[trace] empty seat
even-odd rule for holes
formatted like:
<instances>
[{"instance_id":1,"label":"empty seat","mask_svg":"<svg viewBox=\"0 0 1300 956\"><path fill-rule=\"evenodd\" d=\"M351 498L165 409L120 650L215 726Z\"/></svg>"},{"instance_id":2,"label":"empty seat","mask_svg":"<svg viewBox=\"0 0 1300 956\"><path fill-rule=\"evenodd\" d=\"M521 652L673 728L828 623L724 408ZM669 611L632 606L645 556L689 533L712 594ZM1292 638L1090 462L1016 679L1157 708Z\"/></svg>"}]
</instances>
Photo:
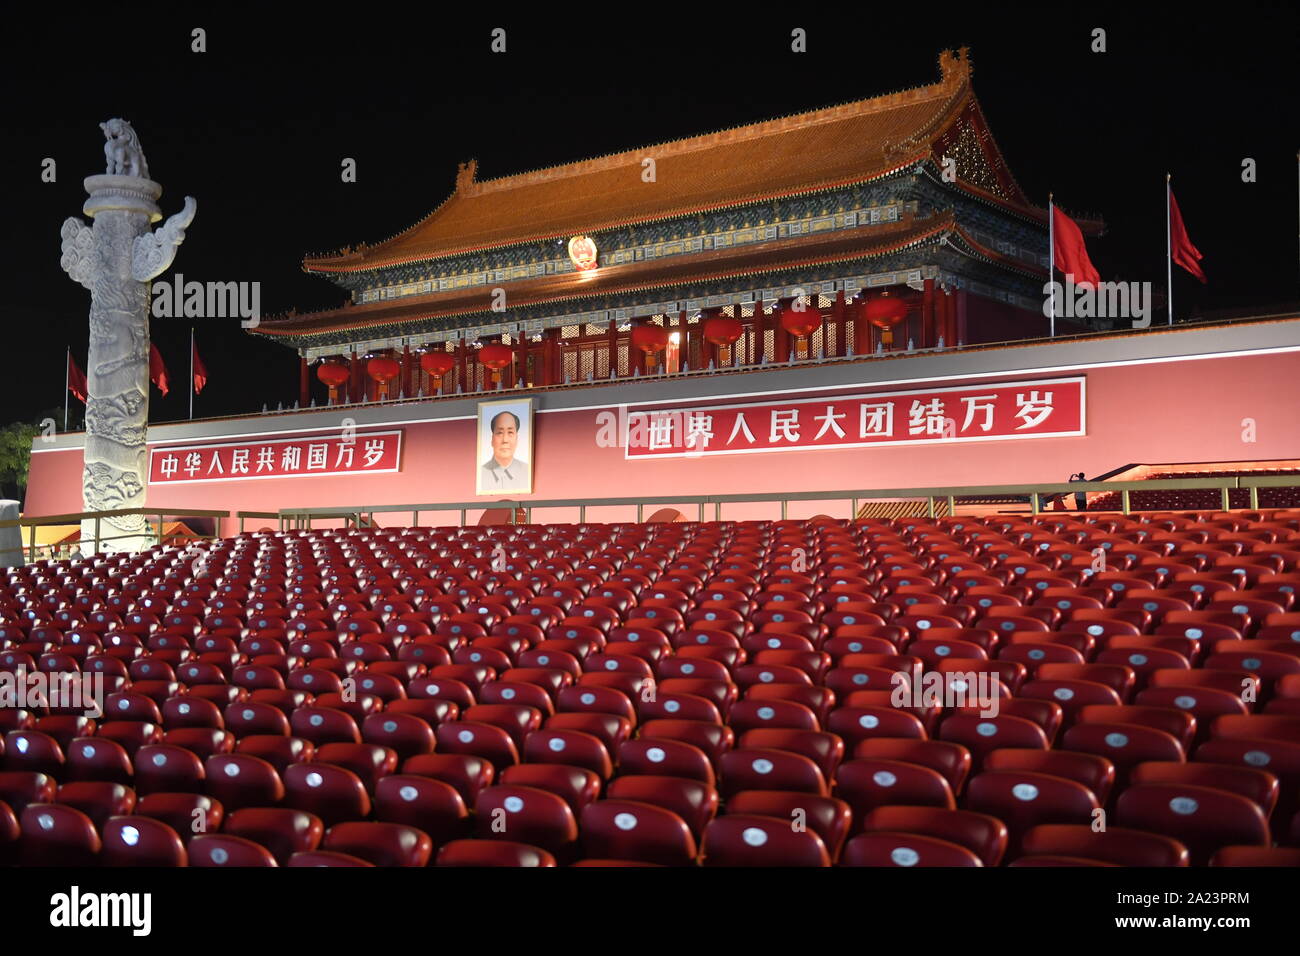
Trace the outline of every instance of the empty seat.
<instances>
[{"instance_id":1,"label":"empty seat","mask_svg":"<svg viewBox=\"0 0 1300 956\"><path fill-rule=\"evenodd\" d=\"M20 816L20 847L21 861L25 866L83 867L96 865L102 843L93 821L84 813L71 807L50 803L31 803L23 809Z\"/></svg>"},{"instance_id":2,"label":"empty seat","mask_svg":"<svg viewBox=\"0 0 1300 956\"><path fill-rule=\"evenodd\" d=\"M396 774L382 778L375 787L374 810L377 820L415 827L429 836L435 848L465 835L468 827L469 815L464 799L452 785L443 781L411 774Z\"/></svg>"},{"instance_id":3,"label":"empty seat","mask_svg":"<svg viewBox=\"0 0 1300 956\"><path fill-rule=\"evenodd\" d=\"M981 867L983 863L978 855L966 847L950 841L914 833L882 832L861 833L848 841L842 853L841 865L860 867Z\"/></svg>"},{"instance_id":4,"label":"empty seat","mask_svg":"<svg viewBox=\"0 0 1300 956\"><path fill-rule=\"evenodd\" d=\"M284 801L287 806L307 811L321 818L327 828L337 823L364 818L369 814L371 803L363 781L353 771L327 764L291 764L284 773Z\"/></svg>"},{"instance_id":5,"label":"empty seat","mask_svg":"<svg viewBox=\"0 0 1300 956\"><path fill-rule=\"evenodd\" d=\"M187 865L187 856L182 839L172 827L161 821L138 815L111 818L104 824L100 865L108 867L182 867Z\"/></svg>"},{"instance_id":6,"label":"empty seat","mask_svg":"<svg viewBox=\"0 0 1300 956\"><path fill-rule=\"evenodd\" d=\"M698 843L708 822L716 816L719 805L719 796L715 788L698 780L667 776L649 775L623 775L610 782L607 792L608 799L635 801L652 804L673 812L684 821Z\"/></svg>"},{"instance_id":7,"label":"empty seat","mask_svg":"<svg viewBox=\"0 0 1300 956\"><path fill-rule=\"evenodd\" d=\"M739 814L768 816L789 821L791 828L796 831L811 830L822 839L832 862L837 860L849 832L854 813L849 804L840 799L799 792L763 790L750 790L734 794L727 802L726 810L727 814Z\"/></svg>"},{"instance_id":8,"label":"empty seat","mask_svg":"<svg viewBox=\"0 0 1300 956\"><path fill-rule=\"evenodd\" d=\"M1214 852L1227 845L1268 845L1270 840L1268 822L1259 806L1247 798L1234 793L1203 786L1180 784L1135 784L1120 794L1116 807L1116 824L1164 834L1182 842L1191 852L1193 865L1205 865Z\"/></svg>"},{"instance_id":9,"label":"empty seat","mask_svg":"<svg viewBox=\"0 0 1300 956\"><path fill-rule=\"evenodd\" d=\"M225 820L222 830L225 834L247 840L267 849L280 866L286 865L295 853L314 850L320 846L325 830L324 824L319 817L305 811L288 808L247 808L232 813Z\"/></svg>"},{"instance_id":10,"label":"empty seat","mask_svg":"<svg viewBox=\"0 0 1300 956\"><path fill-rule=\"evenodd\" d=\"M824 867L832 864L823 840L811 830L796 831L785 821L763 816L733 814L715 818L706 828L700 859L705 866L744 867Z\"/></svg>"},{"instance_id":11,"label":"empty seat","mask_svg":"<svg viewBox=\"0 0 1300 956\"><path fill-rule=\"evenodd\" d=\"M880 758L857 758L841 765L835 779L835 795L848 803L859 821L875 807L889 805L930 806L956 810L955 797L949 781L935 769L914 763Z\"/></svg>"},{"instance_id":12,"label":"empty seat","mask_svg":"<svg viewBox=\"0 0 1300 956\"><path fill-rule=\"evenodd\" d=\"M422 867L427 865L433 851L431 838L422 831L411 826L389 822L371 822L357 821L335 824L327 833L323 846L326 851L343 853L358 857L380 867Z\"/></svg>"},{"instance_id":13,"label":"empty seat","mask_svg":"<svg viewBox=\"0 0 1300 956\"><path fill-rule=\"evenodd\" d=\"M581 813L581 837L583 852L588 857L639 861L669 866L687 866L694 862L697 852L696 842L686 822L674 812L654 804L624 799L608 799L589 804Z\"/></svg>"},{"instance_id":14,"label":"empty seat","mask_svg":"<svg viewBox=\"0 0 1300 956\"><path fill-rule=\"evenodd\" d=\"M543 849L511 841L465 839L448 843L439 850L436 860L436 866L459 867L553 867L557 865L555 858Z\"/></svg>"},{"instance_id":15,"label":"empty seat","mask_svg":"<svg viewBox=\"0 0 1300 956\"><path fill-rule=\"evenodd\" d=\"M969 780L963 803L964 808L995 817L1007 825L1012 853L1017 851L1022 834L1035 825L1053 823L1091 823L1099 817L1100 803L1091 790L1076 781L1043 773L1020 770L986 770Z\"/></svg>"},{"instance_id":16,"label":"empty seat","mask_svg":"<svg viewBox=\"0 0 1300 956\"><path fill-rule=\"evenodd\" d=\"M576 849L578 830L576 817L568 803L556 794L533 787L505 785L495 785L480 792L475 802L476 834L480 839L498 839L531 845L544 849L562 861L571 859Z\"/></svg>"},{"instance_id":17,"label":"empty seat","mask_svg":"<svg viewBox=\"0 0 1300 956\"><path fill-rule=\"evenodd\" d=\"M186 848L189 867L227 867L234 868L257 867L273 867L278 864L270 851L253 841L226 834L207 834L193 838Z\"/></svg>"},{"instance_id":18,"label":"empty seat","mask_svg":"<svg viewBox=\"0 0 1300 956\"><path fill-rule=\"evenodd\" d=\"M867 832L880 831L911 833L934 837L961 845L977 854L985 866L996 866L1005 854L1008 844L1008 829L1001 821L985 814L964 810L903 806L883 806L873 810L861 820L861 829Z\"/></svg>"}]
</instances>

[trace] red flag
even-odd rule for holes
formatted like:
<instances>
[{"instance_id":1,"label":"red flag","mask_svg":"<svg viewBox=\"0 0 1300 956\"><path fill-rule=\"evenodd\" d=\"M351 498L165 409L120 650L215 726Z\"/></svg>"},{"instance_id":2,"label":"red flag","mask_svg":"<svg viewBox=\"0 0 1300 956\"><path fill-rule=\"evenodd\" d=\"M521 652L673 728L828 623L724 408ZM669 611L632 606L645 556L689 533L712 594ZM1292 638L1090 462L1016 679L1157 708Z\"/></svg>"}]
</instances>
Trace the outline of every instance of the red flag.
<instances>
[{"instance_id":1,"label":"red flag","mask_svg":"<svg viewBox=\"0 0 1300 956\"><path fill-rule=\"evenodd\" d=\"M85 375L77 366L69 350L68 357L68 367L67 371L68 389L73 395L84 403L87 402L88 387Z\"/></svg>"},{"instance_id":2,"label":"red flag","mask_svg":"<svg viewBox=\"0 0 1300 956\"><path fill-rule=\"evenodd\" d=\"M1187 232L1178 206L1170 186L1169 190L1170 228L1170 245L1173 261L1179 265L1203 283L1208 281L1199 264L1202 255L1191 242Z\"/></svg>"},{"instance_id":3,"label":"red flag","mask_svg":"<svg viewBox=\"0 0 1300 956\"><path fill-rule=\"evenodd\" d=\"M159 389L164 397L169 392L169 380L168 373L161 356L155 344L151 342L150 349L150 379Z\"/></svg>"},{"instance_id":4,"label":"red flag","mask_svg":"<svg viewBox=\"0 0 1300 956\"><path fill-rule=\"evenodd\" d=\"M1088 257L1082 233L1076 223L1062 212L1058 207L1052 206L1055 248L1054 263L1056 268L1067 275L1072 275L1074 283L1079 286L1094 286L1100 282L1099 275Z\"/></svg>"},{"instance_id":5,"label":"red flag","mask_svg":"<svg viewBox=\"0 0 1300 956\"><path fill-rule=\"evenodd\" d=\"M205 367L198 352L196 343L192 341L193 388L195 393L200 393L206 384L207 378L207 372Z\"/></svg>"}]
</instances>

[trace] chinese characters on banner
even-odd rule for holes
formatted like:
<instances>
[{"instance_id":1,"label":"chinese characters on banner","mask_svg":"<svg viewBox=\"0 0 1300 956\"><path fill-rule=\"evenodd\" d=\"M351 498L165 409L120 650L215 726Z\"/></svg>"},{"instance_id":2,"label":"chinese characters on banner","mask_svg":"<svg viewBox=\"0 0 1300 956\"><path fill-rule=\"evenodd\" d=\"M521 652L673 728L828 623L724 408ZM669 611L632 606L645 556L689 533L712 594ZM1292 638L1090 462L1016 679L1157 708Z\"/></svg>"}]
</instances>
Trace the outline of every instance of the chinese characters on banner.
<instances>
[{"instance_id":1,"label":"chinese characters on banner","mask_svg":"<svg viewBox=\"0 0 1300 956\"><path fill-rule=\"evenodd\" d=\"M902 391L776 403L676 408L629 408L626 458L678 457L803 449L856 447L886 444L921 444L1075 436L1085 435L1085 386L1083 377Z\"/></svg>"},{"instance_id":2,"label":"chinese characters on banner","mask_svg":"<svg viewBox=\"0 0 1300 956\"><path fill-rule=\"evenodd\" d=\"M388 473L399 471L402 432L398 431L336 434L320 437L251 441L213 445L171 446L151 450L149 482L153 484L352 474Z\"/></svg>"}]
</instances>

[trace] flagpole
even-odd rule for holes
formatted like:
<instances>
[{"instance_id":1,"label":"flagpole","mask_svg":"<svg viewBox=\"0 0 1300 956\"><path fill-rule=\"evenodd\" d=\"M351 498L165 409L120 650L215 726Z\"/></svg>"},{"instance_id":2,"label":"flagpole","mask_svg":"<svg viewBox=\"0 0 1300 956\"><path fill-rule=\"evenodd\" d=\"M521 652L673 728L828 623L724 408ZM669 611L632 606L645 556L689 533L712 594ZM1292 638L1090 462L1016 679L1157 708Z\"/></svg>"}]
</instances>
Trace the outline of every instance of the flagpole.
<instances>
[{"instance_id":1,"label":"flagpole","mask_svg":"<svg viewBox=\"0 0 1300 956\"><path fill-rule=\"evenodd\" d=\"M1167 324L1172 326L1173 322L1172 269L1171 207L1170 202L1171 193L1170 174L1166 173L1166 222L1167 244L1167 303L1168 311Z\"/></svg>"},{"instance_id":2,"label":"flagpole","mask_svg":"<svg viewBox=\"0 0 1300 956\"><path fill-rule=\"evenodd\" d=\"M70 376L71 356L70 347L68 347L65 365L65 433L69 428L69 401L68 396L70 385Z\"/></svg>"},{"instance_id":3,"label":"flagpole","mask_svg":"<svg viewBox=\"0 0 1300 956\"><path fill-rule=\"evenodd\" d=\"M1050 337L1055 337L1055 296L1054 271L1054 227L1053 194L1049 191L1049 205L1048 209L1049 219L1049 290L1051 298L1050 315Z\"/></svg>"},{"instance_id":4,"label":"flagpole","mask_svg":"<svg viewBox=\"0 0 1300 956\"><path fill-rule=\"evenodd\" d=\"M194 335L194 330L192 326L191 331L190 375L191 391L189 399L189 419L193 420L194 386L194 356L195 352Z\"/></svg>"}]
</instances>

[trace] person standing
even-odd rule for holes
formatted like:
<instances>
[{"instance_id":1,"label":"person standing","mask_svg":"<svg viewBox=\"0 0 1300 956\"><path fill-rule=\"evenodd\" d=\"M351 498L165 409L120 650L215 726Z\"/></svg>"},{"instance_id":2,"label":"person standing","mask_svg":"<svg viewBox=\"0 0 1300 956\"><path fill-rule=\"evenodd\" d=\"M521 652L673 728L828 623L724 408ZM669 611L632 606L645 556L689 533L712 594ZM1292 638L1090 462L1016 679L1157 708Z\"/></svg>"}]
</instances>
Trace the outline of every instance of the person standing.
<instances>
[{"instance_id":1,"label":"person standing","mask_svg":"<svg viewBox=\"0 0 1300 956\"><path fill-rule=\"evenodd\" d=\"M1075 493L1075 500L1076 510L1084 511L1087 510L1087 500L1086 493L1080 491ZM1087 482L1084 472L1080 471L1077 475L1073 474L1069 477L1069 482Z\"/></svg>"}]
</instances>

